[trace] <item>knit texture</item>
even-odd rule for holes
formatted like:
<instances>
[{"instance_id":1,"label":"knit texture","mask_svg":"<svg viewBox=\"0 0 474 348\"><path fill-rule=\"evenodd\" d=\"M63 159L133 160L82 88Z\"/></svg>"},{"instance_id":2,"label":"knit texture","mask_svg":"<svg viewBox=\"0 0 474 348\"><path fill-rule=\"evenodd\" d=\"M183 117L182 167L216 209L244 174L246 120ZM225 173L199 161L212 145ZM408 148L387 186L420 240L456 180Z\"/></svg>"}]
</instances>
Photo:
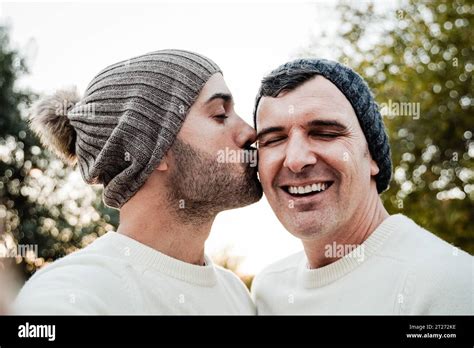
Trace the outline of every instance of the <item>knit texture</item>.
<instances>
[{"instance_id":1,"label":"knit texture","mask_svg":"<svg viewBox=\"0 0 474 348\"><path fill-rule=\"evenodd\" d=\"M346 97L351 104L355 112L368 144L368 147L372 157L379 167L379 172L375 177L378 192L380 193L387 189L391 178L392 167L390 147L388 139L380 112L371 92L367 84L362 77L353 70L337 62L323 59L299 59L284 64L271 72L269 76L283 75L285 74L290 75L296 71L304 69L308 73L316 75L321 75L333 83ZM256 112L259 101L264 96L268 96L263 83L257 95L254 114L254 123L256 128Z\"/></svg>"},{"instance_id":2,"label":"knit texture","mask_svg":"<svg viewBox=\"0 0 474 348\"><path fill-rule=\"evenodd\" d=\"M21 290L12 308L13 314L72 315L114 315L118 314L129 315L207 314L214 315L240 314L251 315L255 314L255 308L247 288L235 274L213 263L209 257L205 256L206 266L199 266L177 260L124 235L112 231L97 239L82 250L72 253L43 268L32 276Z\"/></svg>"},{"instance_id":3,"label":"knit texture","mask_svg":"<svg viewBox=\"0 0 474 348\"><path fill-rule=\"evenodd\" d=\"M292 255L269 266L256 276L252 284L252 295L257 306L258 314L358 315L365 314L373 315L408 314L420 315L431 314L435 315L474 314L473 292L474 282L473 274L474 258L465 252L456 248L419 226L415 222L403 215L397 214L389 217L381 223L364 242L345 256L330 264L316 269L309 269L305 251Z\"/></svg>"},{"instance_id":4,"label":"knit texture","mask_svg":"<svg viewBox=\"0 0 474 348\"><path fill-rule=\"evenodd\" d=\"M179 50L161 50L114 64L101 71L89 84L82 99L68 111L67 116L76 133L75 149L81 174L87 184L100 184L104 186L103 198L105 204L118 209L137 192L171 146L185 119L186 114L209 78L220 70L216 64L207 58L195 53Z\"/></svg>"}]
</instances>

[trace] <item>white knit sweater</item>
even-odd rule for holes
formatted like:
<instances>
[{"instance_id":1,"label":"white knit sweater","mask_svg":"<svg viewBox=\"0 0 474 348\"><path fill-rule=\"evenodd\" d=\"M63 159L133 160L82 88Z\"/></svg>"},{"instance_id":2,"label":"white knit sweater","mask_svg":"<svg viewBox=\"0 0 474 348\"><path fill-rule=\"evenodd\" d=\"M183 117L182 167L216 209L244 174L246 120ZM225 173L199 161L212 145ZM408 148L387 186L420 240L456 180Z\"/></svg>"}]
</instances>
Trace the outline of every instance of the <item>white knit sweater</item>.
<instances>
[{"instance_id":1,"label":"white knit sweater","mask_svg":"<svg viewBox=\"0 0 474 348\"><path fill-rule=\"evenodd\" d=\"M255 314L255 307L245 286L235 274L214 264L206 255L206 266L192 265L167 256L126 236L113 232L109 232L85 248L54 262L35 274L23 287L14 304L13 311L18 314Z\"/></svg>"},{"instance_id":2,"label":"white knit sweater","mask_svg":"<svg viewBox=\"0 0 474 348\"><path fill-rule=\"evenodd\" d=\"M473 257L447 243L415 224L411 219L399 214L388 217L369 237L364 243L350 253L333 263L317 269L309 269L304 252L297 253L270 266L257 276L252 285L252 295L257 306L258 314L457 314L474 314L474 276Z\"/></svg>"}]
</instances>

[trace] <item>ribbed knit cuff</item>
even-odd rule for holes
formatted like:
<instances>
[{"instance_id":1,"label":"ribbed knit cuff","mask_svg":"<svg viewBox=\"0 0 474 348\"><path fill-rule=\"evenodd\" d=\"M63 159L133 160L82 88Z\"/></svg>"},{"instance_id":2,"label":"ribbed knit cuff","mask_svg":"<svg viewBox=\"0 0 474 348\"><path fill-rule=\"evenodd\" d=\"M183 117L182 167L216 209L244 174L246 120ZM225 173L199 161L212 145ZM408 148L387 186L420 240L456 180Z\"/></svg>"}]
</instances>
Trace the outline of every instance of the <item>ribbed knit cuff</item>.
<instances>
[{"instance_id":1,"label":"ribbed knit cuff","mask_svg":"<svg viewBox=\"0 0 474 348\"><path fill-rule=\"evenodd\" d=\"M211 287L215 285L217 281L216 270L212 261L206 254L205 257L205 266L200 266L184 262L173 258L164 254L125 235L115 232L109 232L100 239L109 239L123 257L124 261L144 270L155 271L186 282L200 286Z\"/></svg>"},{"instance_id":2,"label":"ribbed knit cuff","mask_svg":"<svg viewBox=\"0 0 474 348\"><path fill-rule=\"evenodd\" d=\"M409 221L403 214L398 214L389 217L383 221L367 239L360 245L348 254L336 261L326 266L315 269L309 269L307 266L307 258L303 258L302 262L299 268L299 278L302 282L305 288L312 288L321 287L331 283L341 278L366 262L375 254L379 251L382 246L394 231L399 230L404 222Z\"/></svg>"}]
</instances>

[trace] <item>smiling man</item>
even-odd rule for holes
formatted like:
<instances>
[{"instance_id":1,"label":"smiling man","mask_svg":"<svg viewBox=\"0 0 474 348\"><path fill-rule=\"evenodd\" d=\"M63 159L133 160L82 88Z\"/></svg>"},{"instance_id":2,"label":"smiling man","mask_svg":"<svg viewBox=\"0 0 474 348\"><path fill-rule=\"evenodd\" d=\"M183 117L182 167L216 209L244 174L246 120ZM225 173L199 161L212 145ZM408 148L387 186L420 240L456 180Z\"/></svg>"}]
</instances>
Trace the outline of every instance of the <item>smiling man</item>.
<instances>
[{"instance_id":1,"label":"smiling man","mask_svg":"<svg viewBox=\"0 0 474 348\"><path fill-rule=\"evenodd\" d=\"M215 265L203 252L215 216L221 211L244 206L258 201L263 193L254 168L247 163L220 163L216 154L224 149L238 152L251 150L249 146L255 141L255 131L234 112L232 96L217 65L209 59L196 53L179 50L162 50L111 65L98 74L90 83L83 98L63 91L39 101L31 113L31 126L48 148L70 163L77 164L87 184L100 184L104 186L104 201L107 205L120 210L120 224L117 231L108 232L83 249L52 263L34 275L20 292L14 307L15 313L26 314L255 314L255 309L245 285L231 272Z\"/></svg>"},{"instance_id":2,"label":"smiling man","mask_svg":"<svg viewBox=\"0 0 474 348\"><path fill-rule=\"evenodd\" d=\"M473 257L455 248L417 225L410 219L400 214L389 216L379 196L388 186L391 175L390 148L380 113L367 85L361 77L352 70L335 62L319 59L300 59L282 65L264 78L256 102L255 115L259 153L259 174L266 197L279 220L289 232L302 241L304 251L288 257L270 266L257 276L251 289L259 314L450 314L473 313Z\"/></svg>"}]
</instances>

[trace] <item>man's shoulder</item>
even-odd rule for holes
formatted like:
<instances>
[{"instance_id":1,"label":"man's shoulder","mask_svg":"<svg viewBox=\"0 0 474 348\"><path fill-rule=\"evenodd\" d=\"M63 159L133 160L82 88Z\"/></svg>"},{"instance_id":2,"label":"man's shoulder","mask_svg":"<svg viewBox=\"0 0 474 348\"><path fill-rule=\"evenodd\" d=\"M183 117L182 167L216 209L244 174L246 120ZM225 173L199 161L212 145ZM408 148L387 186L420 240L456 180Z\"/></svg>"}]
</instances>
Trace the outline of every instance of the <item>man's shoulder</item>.
<instances>
[{"instance_id":1,"label":"man's shoulder","mask_svg":"<svg viewBox=\"0 0 474 348\"><path fill-rule=\"evenodd\" d=\"M110 249L106 251L107 246L104 242L106 238L102 237L96 240L84 248L73 252L47 265L33 275L28 282L42 282L66 279L70 281L75 279L89 283L93 280L97 278L105 277L109 280L121 277L119 270L121 261L117 256L110 252Z\"/></svg>"},{"instance_id":2,"label":"man's shoulder","mask_svg":"<svg viewBox=\"0 0 474 348\"><path fill-rule=\"evenodd\" d=\"M239 277L237 274L230 270L218 265L214 265L217 275L233 288L239 292L243 293L248 294L248 292L247 288L243 282Z\"/></svg>"},{"instance_id":3,"label":"man's shoulder","mask_svg":"<svg viewBox=\"0 0 474 348\"><path fill-rule=\"evenodd\" d=\"M84 249L74 252L49 264L34 274L25 284L21 290L15 302L16 312L34 314L82 314L83 311L91 314L95 313L92 306L100 311L106 301L121 294L116 290L124 287L124 280L120 265L120 260L99 252L100 248L93 243Z\"/></svg>"},{"instance_id":4,"label":"man's shoulder","mask_svg":"<svg viewBox=\"0 0 474 348\"><path fill-rule=\"evenodd\" d=\"M439 289L451 289L454 291L472 291L473 281L473 264L474 259L471 255L455 246L450 244L432 233L421 227L419 228L413 242L417 245L417 250L413 252L413 260L411 264L414 272L420 280L425 279L425 284L429 284L436 285Z\"/></svg>"},{"instance_id":5,"label":"man's shoulder","mask_svg":"<svg viewBox=\"0 0 474 348\"><path fill-rule=\"evenodd\" d=\"M301 264L306 259L304 251L299 251L275 262L265 268L255 276L252 287L252 292L261 284L270 280L286 276L286 274L291 274L295 275L298 268Z\"/></svg>"},{"instance_id":6,"label":"man's shoulder","mask_svg":"<svg viewBox=\"0 0 474 348\"><path fill-rule=\"evenodd\" d=\"M400 226L400 231L394 235L387 247L389 251L382 256L392 257L400 261L407 276L404 287L407 293L417 294L416 300L420 303L417 308L427 308L434 313L448 313L448 309L454 313L473 312L472 296L473 282L474 258L467 253L443 240L431 232L420 226L407 217L403 217L403 222Z\"/></svg>"},{"instance_id":7,"label":"man's shoulder","mask_svg":"<svg viewBox=\"0 0 474 348\"><path fill-rule=\"evenodd\" d=\"M466 265L472 263L472 256L447 242L421 226L411 219L402 215L396 216L400 222L400 229L399 233L395 233L390 241L391 245L383 251L388 251L387 255L391 256L395 256L417 267L421 267L437 265L444 267L451 267L462 264Z\"/></svg>"},{"instance_id":8,"label":"man's shoulder","mask_svg":"<svg viewBox=\"0 0 474 348\"><path fill-rule=\"evenodd\" d=\"M225 284L225 286L236 302L240 304L238 309L241 314L255 314L256 311L255 306L251 298L250 293L247 287L242 280L235 273L230 270L225 268L218 265L214 265L218 277L222 279Z\"/></svg>"}]
</instances>

